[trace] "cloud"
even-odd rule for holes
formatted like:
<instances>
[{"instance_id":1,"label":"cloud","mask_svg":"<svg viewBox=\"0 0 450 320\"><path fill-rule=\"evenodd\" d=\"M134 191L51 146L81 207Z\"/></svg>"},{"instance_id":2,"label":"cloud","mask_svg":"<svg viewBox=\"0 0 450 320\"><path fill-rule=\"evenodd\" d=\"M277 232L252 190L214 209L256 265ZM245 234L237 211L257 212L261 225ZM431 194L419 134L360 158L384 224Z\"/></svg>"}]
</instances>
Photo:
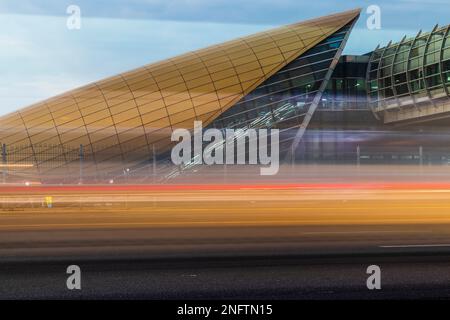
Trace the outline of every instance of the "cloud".
<instances>
[{"instance_id":1,"label":"cloud","mask_svg":"<svg viewBox=\"0 0 450 320\"><path fill-rule=\"evenodd\" d=\"M374 3L364 0L349 0L343 1L325 0L321 1L297 0L200 0L77 0L76 4L80 6L85 17L93 17L131 19L186 21L192 21L251 24L270 24L277 25L325 15L358 7L365 8ZM438 21L448 23L448 17L450 10L447 0L377 0L375 4L380 6L387 25L391 28L410 28L417 25L417 18L422 25L431 25ZM0 12L60 16L65 16L67 6L73 4L74 0L1 0L0 5ZM363 20L365 14L363 10Z\"/></svg>"}]
</instances>

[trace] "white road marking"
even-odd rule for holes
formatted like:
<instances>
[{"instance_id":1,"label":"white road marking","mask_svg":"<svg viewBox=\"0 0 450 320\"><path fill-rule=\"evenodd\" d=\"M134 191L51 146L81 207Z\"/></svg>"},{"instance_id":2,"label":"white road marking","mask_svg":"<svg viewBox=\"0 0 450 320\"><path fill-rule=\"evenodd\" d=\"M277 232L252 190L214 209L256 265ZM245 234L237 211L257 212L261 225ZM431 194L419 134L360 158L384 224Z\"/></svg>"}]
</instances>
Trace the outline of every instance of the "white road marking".
<instances>
[{"instance_id":1,"label":"white road marking","mask_svg":"<svg viewBox=\"0 0 450 320\"><path fill-rule=\"evenodd\" d=\"M450 247L450 244L415 244L411 245L390 245L378 246L381 248L417 248L436 247Z\"/></svg>"},{"instance_id":2,"label":"white road marking","mask_svg":"<svg viewBox=\"0 0 450 320\"><path fill-rule=\"evenodd\" d=\"M416 232L425 233L429 233L433 231L427 230L368 230L366 231L323 231L309 232L305 232L302 234L306 235L325 234L323 235L330 234L362 234L373 233L377 234L386 233L395 233L393 234L400 233L418 233Z\"/></svg>"}]
</instances>

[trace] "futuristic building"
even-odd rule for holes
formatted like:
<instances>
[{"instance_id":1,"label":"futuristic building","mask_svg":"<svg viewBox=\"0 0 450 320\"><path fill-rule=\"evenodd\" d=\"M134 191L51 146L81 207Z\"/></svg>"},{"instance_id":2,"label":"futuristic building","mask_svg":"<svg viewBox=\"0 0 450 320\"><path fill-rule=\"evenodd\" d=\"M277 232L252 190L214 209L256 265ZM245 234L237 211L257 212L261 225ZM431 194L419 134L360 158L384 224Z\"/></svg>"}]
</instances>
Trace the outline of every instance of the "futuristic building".
<instances>
[{"instance_id":1,"label":"futuristic building","mask_svg":"<svg viewBox=\"0 0 450 320\"><path fill-rule=\"evenodd\" d=\"M450 37L448 27L435 29L430 33L419 33L415 39L406 39L363 56L340 56L353 27L359 16L360 9L341 13L289 25L213 46L155 63L76 89L0 118L0 138L4 176L23 176L38 177L42 180L52 176L64 177L71 181L70 177L93 176L101 180L111 173L138 168L155 161L165 159L172 145L170 137L173 130L180 128L193 129L194 120L203 120L203 125L220 129L233 128L277 128L281 130L282 150L286 158L296 161L354 159L356 151L359 160L359 145L345 142L347 132L386 130L385 125L440 117L449 112L450 60Z\"/></svg>"},{"instance_id":2,"label":"futuristic building","mask_svg":"<svg viewBox=\"0 0 450 320\"><path fill-rule=\"evenodd\" d=\"M368 76L370 83L370 89L371 107L375 114L385 123L402 122L414 120L421 120L441 117L450 111L450 102L449 98L450 86L450 41L449 26L439 28L437 25L430 34L419 32L415 38L411 39L404 38L401 42L389 45L385 47L376 49L371 55L368 72Z\"/></svg>"}]
</instances>

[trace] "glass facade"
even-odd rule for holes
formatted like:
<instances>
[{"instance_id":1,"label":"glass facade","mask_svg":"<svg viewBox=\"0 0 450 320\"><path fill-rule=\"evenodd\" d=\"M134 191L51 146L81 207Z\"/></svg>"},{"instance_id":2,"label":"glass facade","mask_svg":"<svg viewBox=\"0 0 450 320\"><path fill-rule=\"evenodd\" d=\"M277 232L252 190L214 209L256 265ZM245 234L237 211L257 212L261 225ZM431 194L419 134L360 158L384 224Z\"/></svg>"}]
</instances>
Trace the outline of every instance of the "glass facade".
<instances>
[{"instance_id":1,"label":"glass facade","mask_svg":"<svg viewBox=\"0 0 450 320\"><path fill-rule=\"evenodd\" d=\"M413 107L419 108L425 106L438 106L448 103L450 84L450 41L449 26L436 28L431 33L420 33L414 38L404 39L400 42L375 50L372 55L368 72L368 79L369 93L372 109L383 119L385 110L399 108L407 109Z\"/></svg>"},{"instance_id":2,"label":"glass facade","mask_svg":"<svg viewBox=\"0 0 450 320\"><path fill-rule=\"evenodd\" d=\"M365 55L363 56L342 56L340 59L338 64L335 69L331 78L328 82L326 89L322 96L321 102L319 106L319 110L355 110L368 109L367 90L366 73L369 56Z\"/></svg>"},{"instance_id":3,"label":"glass facade","mask_svg":"<svg viewBox=\"0 0 450 320\"><path fill-rule=\"evenodd\" d=\"M377 135L374 131L383 124L376 120L369 106L367 97L366 74L369 55L358 56L346 55L341 57L321 97L319 105L312 118L305 133L300 142L295 155L295 161L301 163L355 163L357 147L370 135Z\"/></svg>"},{"instance_id":4,"label":"glass facade","mask_svg":"<svg viewBox=\"0 0 450 320\"><path fill-rule=\"evenodd\" d=\"M288 129L299 127L302 123L305 116L317 95L323 95L320 89L323 82L327 81L326 76L329 72L334 59L338 59L338 52L351 29L352 23L350 23L287 65L242 99L234 106L222 114L210 126L221 129L250 128L279 128L281 133Z\"/></svg>"}]
</instances>

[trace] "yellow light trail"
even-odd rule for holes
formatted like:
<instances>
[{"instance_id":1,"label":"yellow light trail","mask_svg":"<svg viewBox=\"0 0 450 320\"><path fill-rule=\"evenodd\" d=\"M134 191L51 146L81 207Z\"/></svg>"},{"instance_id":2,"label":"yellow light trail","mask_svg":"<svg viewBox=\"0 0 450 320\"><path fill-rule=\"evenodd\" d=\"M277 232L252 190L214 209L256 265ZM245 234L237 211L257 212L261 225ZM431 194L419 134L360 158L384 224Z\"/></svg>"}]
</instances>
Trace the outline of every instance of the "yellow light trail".
<instances>
[{"instance_id":1,"label":"yellow light trail","mask_svg":"<svg viewBox=\"0 0 450 320\"><path fill-rule=\"evenodd\" d=\"M35 166L32 164L0 164L0 168L27 168Z\"/></svg>"}]
</instances>

